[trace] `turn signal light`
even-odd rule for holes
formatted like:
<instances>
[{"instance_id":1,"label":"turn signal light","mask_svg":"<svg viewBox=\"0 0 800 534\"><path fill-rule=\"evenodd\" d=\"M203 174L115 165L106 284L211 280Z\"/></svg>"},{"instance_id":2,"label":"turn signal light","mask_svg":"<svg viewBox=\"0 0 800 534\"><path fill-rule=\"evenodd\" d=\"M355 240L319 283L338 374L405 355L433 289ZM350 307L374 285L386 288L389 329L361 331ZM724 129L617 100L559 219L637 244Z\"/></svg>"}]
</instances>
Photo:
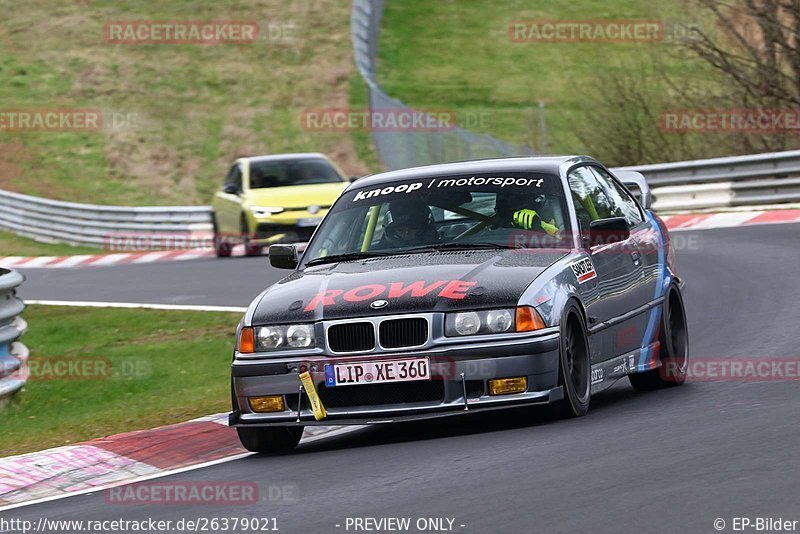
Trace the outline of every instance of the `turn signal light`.
<instances>
[{"instance_id":1,"label":"turn signal light","mask_svg":"<svg viewBox=\"0 0 800 534\"><path fill-rule=\"evenodd\" d=\"M528 306L520 306L516 308L515 324L516 324L516 332L524 332L533 331L545 328L544 322L535 308Z\"/></svg>"},{"instance_id":2,"label":"turn signal light","mask_svg":"<svg viewBox=\"0 0 800 534\"><path fill-rule=\"evenodd\" d=\"M239 352L247 354L255 352L255 348L254 329L251 327L243 327L240 331L238 344L239 348Z\"/></svg>"},{"instance_id":3,"label":"turn signal light","mask_svg":"<svg viewBox=\"0 0 800 534\"><path fill-rule=\"evenodd\" d=\"M285 411L285 403L282 395L276 396L249 397L249 404L252 411L260 413L275 412Z\"/></svg>"},{"instance_id":4,"label":"turn signal light","mask_svg":"<svg viewBox=\"0 0 800 534\"><path fill-rule=\"evenodd\" d=\"M513 377L515 378L510 378L489 380L489 391L490 395L500 395L525 392L527 389L527 377Z\"/></svg>"}]
</instances>

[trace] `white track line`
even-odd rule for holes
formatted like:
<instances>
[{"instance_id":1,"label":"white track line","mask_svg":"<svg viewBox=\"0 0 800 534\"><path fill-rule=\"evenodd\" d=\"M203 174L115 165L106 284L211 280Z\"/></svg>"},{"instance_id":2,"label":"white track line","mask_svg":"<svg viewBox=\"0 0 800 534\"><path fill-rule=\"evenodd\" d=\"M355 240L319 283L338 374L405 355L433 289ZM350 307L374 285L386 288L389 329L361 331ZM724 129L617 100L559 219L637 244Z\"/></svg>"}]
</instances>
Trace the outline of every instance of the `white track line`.
<instances>
[{"instance_id":1,"label":"white track line","mask_svg":"<svg viewBox=\"0 0 800 534\"><path fill-rule=\"evenodd\" d=\"M243 313L247 311L247 307L221 306L189 305L159 304L137 303L109 302L79 301L35 300L25 300L26 304L36 305L53 306L89 307L98 308L114 308L137 309L172 310L177 311L193 311L226 312Z\"/></svg>"},{"instance_id":2,"label":"white track line","mask_svg":"<svg viewBox=\"0 0 800 534\"><path fill-rule=\"evenodd\" d=\"M91 494L112 488L165 477L205 468L241 459L257 453L246 452L223 458L190 466L139 477L126 481L120 481L111 483L93 488L47 497L21 503L17 503L0 507L0 512L77 496ZM342 427L325 434L317 436L310 436L301 440L301 445L314 442L331 437L335 437L362 429L363 425Z\"/></svg>"},{"instance_id":3,"label":"white track line","mask_svg":"<svg viewBox=\"0 0 800 534\"><path fill-rule=\"evenodd\" d=\"M139 477L126 481L120 481L78 491L46 497L25 502L8 505L0 508L0 511L4 511L62 499L77 496L90 494L96 492L103 491L111 488L160 478L172 475L216 465L240 459L256 453L247 452L203 463L172 470Z\"/></svg>"}]
</instances>

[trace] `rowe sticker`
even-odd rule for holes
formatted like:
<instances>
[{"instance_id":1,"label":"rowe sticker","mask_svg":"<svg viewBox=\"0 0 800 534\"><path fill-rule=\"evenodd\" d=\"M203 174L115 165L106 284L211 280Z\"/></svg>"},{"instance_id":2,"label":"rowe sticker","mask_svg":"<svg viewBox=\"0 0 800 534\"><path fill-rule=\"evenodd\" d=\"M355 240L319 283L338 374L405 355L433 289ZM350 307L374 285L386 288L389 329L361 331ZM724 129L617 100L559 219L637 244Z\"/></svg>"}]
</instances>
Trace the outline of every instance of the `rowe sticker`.
<instances>
[{"instance_id":1,"label":"rowe sticker","mask_svg":"<svg viewBox=\"0 0 800 534\"><path fill-rule=\"evenodd\" d=\"M597 277L595 269L590 258L587 257L570 264L570 266L578 280L579 284L582 284L596 278Z\"/></svg>"}]
</instances>

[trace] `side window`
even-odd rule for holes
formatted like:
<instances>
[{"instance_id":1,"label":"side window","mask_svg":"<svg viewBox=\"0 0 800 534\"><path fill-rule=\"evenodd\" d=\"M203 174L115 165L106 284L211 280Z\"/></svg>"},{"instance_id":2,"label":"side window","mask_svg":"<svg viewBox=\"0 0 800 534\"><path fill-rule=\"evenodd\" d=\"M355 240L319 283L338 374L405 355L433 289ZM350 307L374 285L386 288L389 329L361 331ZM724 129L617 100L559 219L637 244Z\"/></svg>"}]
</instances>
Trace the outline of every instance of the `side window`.
<instances>
[{"instance_id":1,"label":"side window","mask_svg":"<svg viewBox=\"0 0 800 534\"><path fill-rule=\"evenodd\" d=\"M615 210L614 204L598 181L596 175L587 167L579 167L568 174L568 181L582 235L588 234L590 222L623 215Z\"/></svg>"},{"instance_id":2,"label":"side window","mask_svg":"<svg viewBox=\"0 0 800 534\"><path fill-rule=\"evenodd\" d=\"M630 226L635 226L643 222L643 218L640 209L630 195L615 179L602 169L595 167L591 167L597 176L599 181L621 212Z\"/></svg>"},{"instance_id":3,"label":"side window","mask_svg":"<svg viewBox=\"0 0 800 534\"><path fill-rule=\"evenodd\" d=\"M232 185L236 186L237 190L241 191L242 187L242 175L238 164L234 164L231 168L228 173L225 180L225 186Z\"/></svg>"}]
</instances>

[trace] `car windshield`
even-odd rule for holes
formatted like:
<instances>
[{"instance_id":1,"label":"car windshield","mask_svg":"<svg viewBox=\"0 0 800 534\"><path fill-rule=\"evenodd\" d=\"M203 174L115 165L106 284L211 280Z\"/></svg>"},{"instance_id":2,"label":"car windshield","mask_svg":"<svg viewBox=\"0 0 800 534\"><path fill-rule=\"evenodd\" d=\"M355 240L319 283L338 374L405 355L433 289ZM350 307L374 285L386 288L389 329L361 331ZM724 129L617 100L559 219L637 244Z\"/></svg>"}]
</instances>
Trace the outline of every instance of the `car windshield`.
<instances>
[{"instance_id":1,"label":"car windshield","mask_svg":"<svg viewBox=\"0 0 800 534\"><path fill-rule=\"evenodd\" d=\"M303 259L304 264L314 264L341 259L356 259L393 253L410 253L440 250L568 247L569 223L561 179L557 176L504 172L502 176L492 175L447 176L390 183L348 191L336 202L309 244Z\"/></svg>"},{"instance_id":2,"label":"car windshield","mask_svg":"<svg viewBox=\"0 0 800 534\"><path fill-rule=\"evenodd\" d=\"M252 162L250 168L250 189L257 189L286 186L331 183L340 183L346 180L327 160L319 158L307 158L305 159L279 160Z\"/></svg>"}]
</instances>

